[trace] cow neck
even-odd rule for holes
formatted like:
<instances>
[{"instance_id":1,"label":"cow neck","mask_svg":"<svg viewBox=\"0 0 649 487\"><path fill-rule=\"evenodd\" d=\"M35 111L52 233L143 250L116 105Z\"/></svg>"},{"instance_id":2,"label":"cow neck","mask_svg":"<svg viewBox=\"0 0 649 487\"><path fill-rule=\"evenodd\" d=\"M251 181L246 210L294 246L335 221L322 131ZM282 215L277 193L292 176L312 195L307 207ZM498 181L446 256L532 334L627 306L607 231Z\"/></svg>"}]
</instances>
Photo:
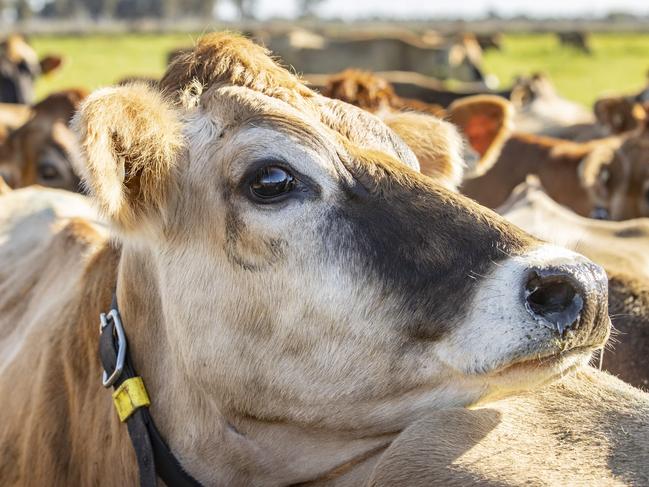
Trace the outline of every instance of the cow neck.
<instances>
[{"instance_id":1,"label":"cow neck","mask_svg":"<svg viewBox=\"0 0 649 487\"><path fill-rule=\"evenodd\" d=\"M342 477L353 479L353 483L364 483L380 454L393 440L397 433L367 438L354 438L347 432L328 433L320 430L313 431L285 423L265 421L234 413L224 416L216 402L196 394L196 387L187 377L187 373L173 359L173 344L169 343L157 285L157 275L153 261L142 253L123 251L120 261L116 290L117 300L134 368L143 379L151 401L149 412L163 438L186 472L205 485L300 484L315 481L330 481Z\"/></svg>"}]
</instances>

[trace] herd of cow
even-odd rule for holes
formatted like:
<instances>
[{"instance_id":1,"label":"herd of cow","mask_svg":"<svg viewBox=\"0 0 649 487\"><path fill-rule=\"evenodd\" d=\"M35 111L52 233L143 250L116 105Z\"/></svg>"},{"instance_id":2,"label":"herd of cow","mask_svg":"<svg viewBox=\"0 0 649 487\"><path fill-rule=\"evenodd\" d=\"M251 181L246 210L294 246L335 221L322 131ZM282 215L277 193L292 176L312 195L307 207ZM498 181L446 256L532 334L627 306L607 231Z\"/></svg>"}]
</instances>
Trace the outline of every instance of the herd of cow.
<instances>
[{"instance_id":1,"label":"herd of cow","mask_svg":"<svg viewBox=\"0 0 649 487\"><path fill-rule=\"evenodd\" d=\"M377 72L355 69L298 76L280 66L261 45L229 32L204 35L193 48L175 51L161 80L130 80L89 94L79 88L54 93L38 103L27 105L34 75L62 64L57 57L40 62L26 41L15 34L2 43L0 119L0 484L5 485L133 485L157 474L167 485L649 485L649 356L649 89L596 101L592 114L558 95L545 75L518 78L510 89L496 93L475 82L462 91L447 91L426 74L387 69ZM299 69L317 50L338 53L312 67L354 62L356 50L369 62L393 51L403 64L417 59L386 38L370 49L370 39L325 41L301 32L297 37L309 49L287 51L294 38L265 40ZM113 318L107 358L102 324L101 355L96 323L110 310ZM143 404L133 385L137 376L147 385ZM114 394L120 420L101 379L102 371ZM118 364L121 352L128 355L123 372Z\"/></svg>"}]
</instances>

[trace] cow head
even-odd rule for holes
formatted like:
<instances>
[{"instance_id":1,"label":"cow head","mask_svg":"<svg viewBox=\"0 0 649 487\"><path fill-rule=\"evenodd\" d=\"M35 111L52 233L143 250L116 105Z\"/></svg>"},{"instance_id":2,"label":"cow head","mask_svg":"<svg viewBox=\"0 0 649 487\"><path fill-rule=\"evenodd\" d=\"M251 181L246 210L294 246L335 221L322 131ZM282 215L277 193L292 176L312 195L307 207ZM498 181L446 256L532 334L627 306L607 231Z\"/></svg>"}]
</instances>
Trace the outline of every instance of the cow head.
<instances>
[{"instance_id":1,"label":"cow head","mask_svg":"<svg viewBox=\"0 0 649 487\"><path fill-rule=\"evenodd\" d=\"M642 104L635 101L633 97L605 97L597 100L593 108L594 113L598 122L609 130L613 134L620 134L635 129L641 124L646 117L646 113Z\"/></svg>"},{"instance_id":2,"label":"cow head","mask_svg":"<svg viewBox=\"0 0 649 487\"><path fill-rule=\"evenodd\" d=\"M241 420L331 431L391 431L434 407L475 402L486 395L538 384L586 362L592 349L602 346L608 334L605 275L599 268L574 253L540 243L481 206L445 188L445 175L422 176L414 152L378 118L353 106L318 95L272 61L261 47L234 35L216 34L204 37L192 52L177 57L161 81L162 93L142 85L103 89L90 96L74 121L86 156L78 168L88 189L120 235L122 250L118 296L138 367L156 394L173 394L176 401L199 401L201 411L211 411L196 431L208 450L220 436L208 436L223 414L245 434L250 432Z\"/></svg>"},{"instance_id":3,"label":"cow head","mask_svg":"<svg viewBox=\"0 0 649 487\"><path fill-rule=\"evenodd\" d=\"M554 86L549 77L545 74L541 72L536 72L529 76L520 76L515 79L511 89L510 99L516 109L521 109L540 99L552 99L558 96Z\"/></svg>"},{"instance_id":4,"label":"cow head","mask_svg":"<svg viewBox=\"0 0 649 487\"><path fill-rule=\"evenodd\" d=\"M597 145L591 153L582 161L579 171L582 184L588 192L594 211L593 216L618 220L649 216L649 123L643 122L640 127L631 132Z\"/></svg>"},{"instance_id":5,"label":"cow head","mask_svg":"<svg viewBox=\"0 0 649 487\"><path fill-rule=\"evenodd\" d=\"M22 35L13 33L0 43L0 102L11 103L33 103L33 82L40 74L47 74L59 68L64 60L58 56L47 56L39 61L37 54Z\"/></svg>"},{"instance_id":6,"label":"cow head","mask_svg":"<svg viewBox=\"0 0 649 487\"><path fill-rule=\"evenodd\" d=\"M386 80L370 72L356 69L349 69L331 76L328 80L322 91L325 96L341 100L359 107L370 112L375 113L384 110L389 110L398 106L399 102L399 98L396 94L392 85Z\"/></svg>"},{"instance_id":7,"label":"cow head","mask_svg":"<svg viewBox=\"0 0 649 487\"><path fill-rule=\"evenodd\" d=\"M79 156L79 149L74 135L67 126L76 108L85 95L81 90L67 90L51 95L33 107L33 115L25 124L10 134L0 149L0 175L14 188L35 184L74 191L79 190L79 180L72 168L71 159Z\"/></svg>"}]
</instances>

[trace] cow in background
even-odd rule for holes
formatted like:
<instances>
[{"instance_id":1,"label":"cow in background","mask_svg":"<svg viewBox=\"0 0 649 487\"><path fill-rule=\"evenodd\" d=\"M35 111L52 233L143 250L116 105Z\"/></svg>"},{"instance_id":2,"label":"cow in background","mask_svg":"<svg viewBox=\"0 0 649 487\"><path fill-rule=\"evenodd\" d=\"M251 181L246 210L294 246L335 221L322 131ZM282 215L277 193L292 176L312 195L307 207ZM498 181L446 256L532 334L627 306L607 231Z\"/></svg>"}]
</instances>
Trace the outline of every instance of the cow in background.
<instances>
[{"instance_id":1,"label":"cow in background","mask_svg":"<svg viewBox=\"0 0 649 487\"><path fill-rule=\"evenodd\" d=\"M24 37L18 34L11 34L0 45L0 102L29 104L34 102L34 94L33 85L36 78L41 75L50 73L60 67L62 63L62 58L55 56L47 56L39 61L36 52L27 42Z\"/></svg>"},{"instance_id":2,"label":"cow in background","mask_svg":"<svg viewBox=\"0 0 649 487\"><path fill-rule=\"evenodd\" d=\"M68 90L55 93L33 106L31 118L23 125L11 133L0 147L0 175L10 187L17 188L35 184L74 191L80 191L79 180L72 169L71 160L75 157L79 157L79 150L76 138L69 128L68 124L81 101L86 96L83 90Z\"/></svg>"},{"instance_id":3,"label":"cow in background","mask_svg":"<svg viewBox=\"0 0 649 487\"><path fill-rule=\"evenodd\" d=\"M565 46L572 47L586 54L592 54L592 50L589 43L588 39L588 35L586 32L578 31L568 31L564 32L557 32L557 36L561 46Z\"/></svg>"},{"instance_id":4,"label":"cow in background","mask_svg":"<svg viewBox=\"0 0 649 487\"><path fill-rule=\"evenodd\" d=\"M409 125L418 127L418 130L409 130L404 137L405 141L415 148L415 152L419 159L422 173L430 176L439 171L439 158L436 153L421 149L430 145L421 143L429 131L437 131L444 132L443 126L431 123L431 118L421 114L430 114L440 118L448 118L460 131L468 143L464 148L463 158L468 164L468 172L472 171L479 167L492 165L510 132L512 115L511 105L504 98L492 95L479 95L457 100L445 109L440 106L398 96L389 82L373 73L359 70L346 70L329 78L321 90L324 95L347 102L376 114L390 127L398 130L406 119ZM462 175L458 173L454 179L456 185L460 183Z\"/></svg>"}]
</instances>

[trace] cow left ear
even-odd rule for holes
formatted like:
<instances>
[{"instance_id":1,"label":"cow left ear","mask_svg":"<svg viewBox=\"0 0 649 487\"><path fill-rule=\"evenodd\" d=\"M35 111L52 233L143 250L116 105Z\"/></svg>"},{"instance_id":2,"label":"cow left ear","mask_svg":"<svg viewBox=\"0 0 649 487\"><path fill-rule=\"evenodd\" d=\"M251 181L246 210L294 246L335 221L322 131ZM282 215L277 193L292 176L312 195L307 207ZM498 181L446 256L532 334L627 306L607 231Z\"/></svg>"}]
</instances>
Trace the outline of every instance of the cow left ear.
<instances>
[{"instance_id":1,"label":"cow left ear","mask_svg":"<svg viewBox=\"0 0 649 487\"><path fill-rule=\"evenodd\" d=\"M384 114L382 119L410 148L418 158L421 173L433 178L450 189L456 190L462 181L465 165L463 158L463 140L453 125L436 117L415 112L401 112Z\"/></svg>"},{"instance_id":2,"label":"cow left ear","mask_svg":"<svg viewBox=\"0 0 649 487\"><path fill-rule=\"evenodd\" d=\"M128 231L138 228L143 218L162 208L171 183L170 176L182 145L181 126L174 109L158 92L143 84L103 89L94 93L84 102L74 118L72 124L81 144L84 160L73 161L74 168L104 214L121 229Z\"/></svg>"},{"instance_id":3,"label":"cow left ear","mask_svg":"<svg viewBox=\"0 0 649 487\"><path fill-rule=\"evenodd\" d=\"M509 101L499 96L493 95L477 95L459 99L452 103L447 110L447 117L463 134L474 157L469 154L464 157L469 162L470 169L473 175L483 174L494 164L505 142L510 135L513 122L513 107Z\"/></svg>"}]
</instances>

